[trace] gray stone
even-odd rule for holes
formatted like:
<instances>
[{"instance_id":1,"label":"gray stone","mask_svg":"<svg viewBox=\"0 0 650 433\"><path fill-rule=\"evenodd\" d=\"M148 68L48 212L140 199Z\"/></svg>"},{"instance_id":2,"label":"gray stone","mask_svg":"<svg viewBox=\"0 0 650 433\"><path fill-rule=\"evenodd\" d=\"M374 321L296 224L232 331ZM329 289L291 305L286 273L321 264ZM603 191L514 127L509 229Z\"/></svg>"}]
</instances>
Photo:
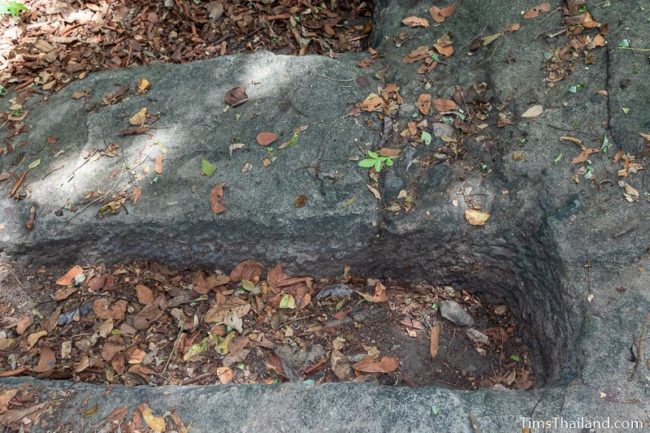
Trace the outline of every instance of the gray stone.
<instances>
[{"instance_id":1,"label":"gray stone","mask_svg":"<svg viewBox=\"0 0 650 433\"><path fill-rule=\"evenodd\" d=\"M339 299L351 296L355 291L346 284L335 284L333 285L329 285L324 287L316 294L315 299L318 300L329 298Z\"/></svg>"},{"instance_id":2,"label":"gray stone","mask_svg":"<svg viewBox=\"0 0 650 433\"><path fill-rule=\"evenodd\" d=\"M485 344L489 343L489 337L483 333L473 328L470 328L466 330L466 334L473 342Z\"/></svg>"},{"instance_id":3,"label":"gray stone","mask_svg":"<svg viewBox=\"0 0 650 433\"><path fill-rule=\"evenodd\" d=\"M472 326L474 322L473 318L457 303L453 301L446 300L439 303L440 311L442 317L455 324L462 326Z\"/></svg>"},{"instance_id":4,"label":"gray stone","mask_svg":"<svg viewBox=\"0 0 650 433\"><path fill-rule=\"evenodd\" d=\"M37 155L42 161L26 178L31 193L21 201L0 197L0 249L33 265L58 262L125 261L137 258L228 268L243 258L285 263L297 271L315 275L339 274L346 264L360 274L447 284L505 303L524 327L524 337L531 347L537 389L527 392L498 390L460 391L437 388L413 389L344 383L312 385L111 388L75 383L3 378L2 387L32 382L60 405L52 410L57 425L72 425L76 431L94 431L93 423L119 405L132 409L147 401L157 414L176 408L196 432L232 431L305 432L338 431L373 432L475 432L469 418L476 418L480 432L520 432L525 418L648 420L650 379L647 367L630 361L630 342L638 338L650 307L649 204L640 172L625 180L640 191L640 201L628 204L617 185L619 165L611 160L619 149L643 159L644 143L638 132L649 132L650 86L647 55L615 47L620 39L629 38L635 47L650 38L640 1L587 3L595 19L610 23L609 46L593 51L599 59L587 68L577 61L570 77L550 88L545 82L544 54L565 46L564 34L554 38L532 37L563 25L561 12L526 21L520 31L504 35L495 43L466 56L473 38L501 32L532 5L529 0L465 0L445 23L426 30L403 27L403 16L426 16L430 3L378 0L371 43L382 54L374 66L362 71L355 66L358 56L292 58L264 53L179 65L163 65L93 74L44 101L28 101L26 160L13 166L14 156L0 156L0 171L23 172ZM463 143L464 161L426 159L429 147L418 145L417 158L433 164L396 164L394 174L418 192L413 211L397 214L384 211L367 189L368 175L353 162L378 145L405 148L397 136L387 137L367 113L358 119L345 114L371 90L355 88L354 79L363 74L375 89L382 72L398 79L404 101L412 105L429 79L434 97L450 97L450 89L484 81L519 124L492 131L491 146ZM131 181L132 170L142 177L142 200L119 215L97 218L97 204L82 210L86 190L119 191ZM445 31L451 31L457 53L424 78L400 59L419 45L431 45ZM574 133L589 147L600 147L604 135L613 144L609 153L593 154L594 180L571 181L575 168L569 161L580 152L559 138ZM273 150L274 162L265 170L261 162L268 152L255 144L256 133L270 130L281 134L281 143L300 125L310 125L293 148ZM147 136L119 137L130 115L145 105L162 116ZM117 84L133 84L143 75L152 82L152 90L111 106L93 108ZM223 92L237 85L247 85L250 102L224 112ZM492 215L485 227L469 226L462 213L473 199ZM226 213L211 214L208 198L212 186L226 181ZM84 155L113 141L120 146L121 156L84 162ZM166 147L164 174L156 177L141 172ZM547 109L538 119L522 120L517 116L538 102ZM200 177L199 163L204 157L218 166L213 178ZM79 418L92 401L102 402L95 417L80 425ZM33 232L23 226L31 205L39 212ZM411 114L405 111L393 122L393 131L402 130ZM91 90L90 100L72 100L69 95L75 90ZM245 148L229 154L230 140L247 143ZM586 83L585 92L571 94L568 85ZM297 195L308 197L304 208L292 206ZM525 152L525 160L512 161L512 150ZM46 144L49 134L59 138L55 149ZM476 167L488 163L491 173L479 174ZM650 358L649 345L644 344L640 360ZM406 37L398 48L393 39L403 31ZM439 409L439 416L431 416L432 403ZM241 173L245 162L253 165L249 172ZM34 433L49 429L33 425ZM130 170L120 177L125 163Z\"/></svg>"}]
</instances>

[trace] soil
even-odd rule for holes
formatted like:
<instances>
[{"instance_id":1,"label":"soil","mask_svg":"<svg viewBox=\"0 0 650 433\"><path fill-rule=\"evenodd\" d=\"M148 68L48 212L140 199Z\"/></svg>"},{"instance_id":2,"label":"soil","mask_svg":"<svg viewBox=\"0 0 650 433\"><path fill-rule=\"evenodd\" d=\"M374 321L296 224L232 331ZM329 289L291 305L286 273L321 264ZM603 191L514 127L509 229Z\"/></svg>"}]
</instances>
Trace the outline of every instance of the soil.
<instances>
[{"instance_id":1,"label":"soil","mask_svg":"<svg viewBox=\"0 0 650 433\"><path fill-rule=\"evenodd\" d=\"M0 323L0 376L25 375L106 384L148 385L227 383L277 383L287 381L335 382L345 380L414 387L438 385L463 389L502 386L526 390L534 385L528 350L506 305L484 303L475 296L456 288L348 276L315 280L308 277L290 277L278 266L267 271L254 261L243 262L229 276L219 272L175 271L156 263L137 263L109 268L99 265L76 269L79 274L70 284L61 280L62 272L41 269L18 286L14 272L5 267L2 286L23 289L2 291L7 294L0 302L3 319ZM474 319L474 327L490 339L487 343L472 342L465 329L440 317L437 305L445 299L457 301ZM440 323L439 349L435 358L430 354L431 326ZM240 324L227 315L214 319L215 311L232 311L242 316ZM364 372L363 363L380 363L379 372ZM382 362L386 358L398 360L400 366L388 369ZM19 295L27 290L34 295L30 302ZM321 297L335 286L334 296ZM20 323L29 324L25 330L18 329Z\"/></svg>"}]
</instances>

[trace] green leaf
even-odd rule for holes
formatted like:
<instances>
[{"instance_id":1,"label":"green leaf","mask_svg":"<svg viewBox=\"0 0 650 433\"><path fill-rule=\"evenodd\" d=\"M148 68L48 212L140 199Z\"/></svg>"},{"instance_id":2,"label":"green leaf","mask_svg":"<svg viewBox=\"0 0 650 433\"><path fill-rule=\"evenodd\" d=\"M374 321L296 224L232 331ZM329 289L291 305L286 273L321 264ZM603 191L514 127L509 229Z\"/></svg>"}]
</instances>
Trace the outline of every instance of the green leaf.
<instances>
[{"instance_id":1,"label":"green leaf","mask_svg":"<svg viewBox=\"0 0 650 433\"><path fill-rule=\"evenodd\" d=\"M370 158L377 159L379 158L379 156L376 152L372 151L368 151L368 155Z\"/></svg>"},{"instance_id":2,"label":"green leaf","mask_svg":"<svg viewBox=\"0 0 650 433\"><path fill-rule=\"evenodd\" d=\"M236 331L231 331L226 337L217 344L215 345L215 349L219 354L224 355L228 354L229 349L229 345L236 335Z\"/></svg>"},{"instance_id":3,"label":"green leaf","mask_svg":"<svg viewBox=\"0 0 650 433\"><path fill-rule=\"evenodd\" d=\"M16 1L7 1L0 4L0 14L4 15L7 14L11 15L13 17L19 17L20 12L29 10L23 3Z\"/></svg>"},{"instance_id":4,"label":"green leaf","mask_svg":"<svg viewBox=\"0 0 650 433\"><path fill-rule=\"evenodd\" d=\"M295 300L292 295L288 294L283 294L281 298L279 308L282 309L296 309Z\"/></svg>"},{"instance_id":5,"label":"green leaf","mask_svg":"<svg viewBox=\"0 0 650 433\"><path fill-rule=\"evenodd\" d=\"M208 343L210 338L206 337L199 343L193 345L187 350L183 356L183 360L186 361L190 360L191 358L204 352L208 349Z\"/></svg>"},{"instance_id":6,"label":"green leaf","mask_svg":"<svg viewBox=\"0 0 650 433\"><path fill-rule=\"evenodd\" d=\"M255 284L248 280L244 279L242 279L242 288L247 291L255 295L260 293L260 290Z\"/></svg>"},{"instance_id":7,"label":"green leaf","mask_svg":"<svg viewBox=\"0 0 650 433\"><path fill-rule=\"evenodd\" d=\"M363 159L358 163L359 167L366 168L370 168L374 166L376 160L374 159Z\"/></svg>"},{"instance_id":8,"label":"green leaf","mask_svg":"<svg viewBox=\"0 0 650 433\"><path fill-rule=\"evenodd\" d=\"M631 41L628 39L621 39L623 40L619 41L618 46L621 48L630 48L631 44Z\"/></svg>"},{"instance_id":9,"label":"green leaf","mask_svg":"<svg viewBox=\"0 0 650 433\"><path fill-rule=\"evenodd\" d=\"M440 62L441 61L439 56L438 55L434 53L435 54L431 54L431 58L436 62Z\"/></svg>"},{"instance_id":10,"label":"green leaf","mask_svg":"<svg viewBox=\"0 0 650 433\"><path fill-rule=\"evenodd\" d=\"M517 362L520 362L520 358L519 355L514 354L510 357L513 361Z\"/></svg>"},{"instance_id":11,"label":"green leaf","mask_svg":"<svg viewBox=\"0 0 650 433\"><path fill-rule=\"evenodd\" d=\"M377 159L374 165L374 167L375 171L380 172L382 168L383 164L383 162L379 159Z\"/></svg>"},{"instance_id":12,"label":"green leaf","mask_svg":"<svg viewBox=\"0 0 650 433\"><path fill-rule=\"evenodd\" d=\"M628 114L630 112L630 108L626 107L623 107L622 110L624 114Z\"/></svg>"},{"instance_id":13,"label":"green leaf","mask_svg":"<svg viewBox=\"0 0 650 433\"><path fill-rule=\"evenodd\" d=\"M392 158L387 158L385 162L387 167L392 167L394 163Z\"/></svg>"},{"instance_id":14,"label":"green leaf","mask_svg":"<svg viewBox=\"0 0 650 433\"><path fill-rule=\"evenodd\" d=\"M557 164L563 157L563 153L561 152L562 153L558 154L554 160L554 163Z\"/></svg>"},{"instance_id":15,"label":"green leaf","mask_svg":"<svg viewBox=\"0 0 650 433\"><path fill-rule=\"evenodd\" d=\"M216 166L212 164L208 161L208 160L204 159L201 162L201 167L202 173L206 176L210 177L214 174L216 170Z\"/></svg>"},{"instance_id":16,"label":"green leaf","mask_svg":"<svg viewBox=\"0 0 650 433\"><path fill-rule=\"evenodd\" d=\"M421 137L420 137L423 142L427 145L430 145L432 141L432 136L429 132L425 131L422 131Z\"/></svg>"},{"instance_id":17,"label":"green leaf","mask_svg":"<svg viewBox=\"0 0 650 433\"><path fill-rule=\"evenodd\" d=\"M37 159L28 165L29 170L30 169L33 169L37 167L40 164L41 160L42 159Z\"/></svg>"},{"instance_id":18,"label":"green leaf","mask_svg":"<svg viewBox=\"0 0 650 433\"><path fill-rule=\"evenodd\" d=\"M439 414L439 409L436 404L432 404L431 409L432 415L434 416L438 416Z\"/></svg>"}]
</instances>

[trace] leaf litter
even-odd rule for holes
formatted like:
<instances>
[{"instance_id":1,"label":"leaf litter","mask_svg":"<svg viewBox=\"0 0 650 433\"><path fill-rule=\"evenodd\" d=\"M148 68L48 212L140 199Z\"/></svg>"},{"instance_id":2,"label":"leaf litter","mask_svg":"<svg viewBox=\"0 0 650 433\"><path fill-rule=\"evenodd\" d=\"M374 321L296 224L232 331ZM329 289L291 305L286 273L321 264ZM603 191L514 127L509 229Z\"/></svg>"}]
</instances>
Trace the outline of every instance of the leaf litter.
<instances>
[{"instance_id":1,"label":"leaf litter","mask_svg":"<svg viewBox=\"0 0 650 433\"><path fill-rule=\"evenodd\" d=\"M397 281L355 277L346 273L343 277L318 279L287 274L280 265L269 269L255 260L246 260L227 273L216 271L177 271L155 263L134 263L130 265L79 267L53 275L39 274L38 280L45 303L32 316L19 315L15 309L2 305L3 356L0 360L1 375L38 375L45 378L70 379L93 383L139 385L230 383L275 383L310 379L320 383L346 380L413 386L443 385L466 389L501 385L522 390L533 385L529 354L510 314L503 305L491 305L462 290L425 284L411 285ZM442 300L456 300L475 320L475 334L488 336L477 342L465 336L465 330L441 318L436 307ZM164 431L171 418L143 405L138 411L150 429ZM53 300L61 285L55 285L56 280L67 283L68 295ZM453 361L460 355L473 361L472 371ZM519 355L519 363L510 359L513 354Z\"/></svg>"}]
</instances>

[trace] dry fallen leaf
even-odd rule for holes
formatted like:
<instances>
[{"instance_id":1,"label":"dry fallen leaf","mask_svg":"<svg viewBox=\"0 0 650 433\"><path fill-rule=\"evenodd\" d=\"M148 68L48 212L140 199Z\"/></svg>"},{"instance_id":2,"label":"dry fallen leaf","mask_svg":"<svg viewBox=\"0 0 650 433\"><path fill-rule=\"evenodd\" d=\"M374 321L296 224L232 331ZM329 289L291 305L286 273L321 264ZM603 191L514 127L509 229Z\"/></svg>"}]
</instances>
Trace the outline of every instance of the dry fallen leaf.
<instances>
[{"instance_id":1,"label":"dry fallen leaf","mask_svg":"<svg viewBox=\"0 0 650 433\"><path fill-rule=\"evenodd\" d=\"M437 52L442 55L446 57L450 57L454 52L453 42L451 40L449 33L444 33L441 37L437 39L436 44L433 45Z\"/></svg>"},{"instance_id":2,"label":"dry fallen leaf","mask_svg":"<svg viewBox=\"0 0 650 433\"><path fill-rule=\"evenodd\" d=\"M34 346L38 341L41 337L47 335L47 331L42 330L34 333L31 333L27 338L27 349L29 350L34 347Z\"/></svg>"},{"instance_id":3,"label":"dry fallen leaf","mask_svg":"<svg viewBox=\"0 0 650 433\"><path fill-rule=\"evenodd\" d=\"M1 414L7 411L9 403L14 396L18 393L18 389L8 389L6 390L0 391L0 414Z\"/></svg>"},{"instance_id":4,"label":"dry fallen leaf","mask_svg":"<svg viewBox=\"0 0 650 433\"><path fill-rule=\"evenodd\" d=\"M435 322L432 326L431 330L430 339L430 351L431 357L435 359L438 353L439 347L440 327L440 322Z\"/></svg>"},{"instance_id":5,"label":"dry fallen leaf","mask_svg":"<svg viewBox=\"0 0 650 433\"><path fill-rule=\"evenodd\" d=\"M521 28L521 25L518 23L513 23L506 27L503 31L503 33L509 33L517 31Z\"/></svg>"},{"instance_id":6,"label":"dry fallen leaf","mask_svg":"<svg viewBox=\"0 0 650 433\"><path fill-rule=\"evenodd\" d=\"M134 187L131 193L130 199L133 205L135 205L139 200L142 194L142 191L140 187Z\"/></svg>"},{"instance_id":7,"label":"dry fallen leaf","mask_svg":"<svg viewBox=\"0 0 650 433\"><path fill-rule=\"evenodd\" d=\"M56 363L56 357L55 353L51 349L47 347L42 347L40 352L39 360L37 366L32 371L39 373L44 373L49 371L53 369Z\"/></svg>"},{"instance_id":8,"label":"dry fallen leaf","mask_svg":"<svg viewBox=\"0 0 650 433\"><path fill-rule=\"evenodd\" d=\"M523 18L528 19L534 18L536 17L541 13L547 12L551 10L551 6L549 2L544 2L528 10L523 14Z\"/></svg>"},{"instance_id":9,"label":"dry fallen leaf","mask_svg":"<svg viewBox=\"0 0 650 433\"><path fill-rule=\"evenodd\" d=\"M373 195L377 200L381 200L381 194L378 189L370 185L367 185L367 187Z\"/></svg>"},{"instance_id":10,"label":"dry fallen leaf","mask_svg":"<svg viewBox=\"0 0 650 433\"><path fill-rule=\"evenodd\" d=\"M226 209L222 201L224 193L224 188L225 184L220 184L216 186L211 190L210 199L211 209L215 214L219 214L225 211Z\"/></svg>"},{"instance_id":11,"label":"dry fallen leaf","mask_svg":"<svg viewBox=\"0 0 650 433\"><path fill-rule=\"evenodd\" d=\"M152 411L146 403L144 403L139 406L145 423L156 433L161 433L165 431L165 419L161 416L157 416L153 415Z\"/></svg>"},{"instance_id":12,"label":"dry fallen leaf","mask_svg":"<svg viewBox=\"0 0 650 433\"><path fill-rule=\"evenodd\" d=\"M264 271L264 265L259 262L252 260L247 260L238 264L231 272L229 277L231 281L236 282L240 282L244 280L250 281L256 285L259 281L261 276Z\"/></svg>"},{"instance_id":13,"label":"dry fallen leaf","mask_svg":"<svg viewBox=\"0 0 650 433\"><path fill-rule=\"evenodd\" d=\"M258 144L262 146L268 146L273 143L278 139L278 135L272 132L261 132L257 135L256 139Z\"/></svg>"},{"instance_id":14,"label":"dry fallen leaf","mask_svg":"<svg viewBox=\"0 0 650 433\"><path fill-rule=\"evenodd\" d=\"M366 357L352 366L355 370L367 373L389 373L397 370L399 366L399 362L398 358L394 357L382 357L380 361L376 362L370 357Z\"/></svg>"},{"instance_id":15,"label":"dry fallen leaf","mask_svg":"<svg viewBox=\"0 0 650 433\"><path fill-rule=\"evenodd\" d=\"M378 111L382 111L385 104L384 100L377 94L372 93L367 96L365 100L360 103L360 108L365 111L370 112Z\"/></svg>"},{"instance_id":16,"label":"dry fallen leaf","mask_svg":"<svg viewBox=\"0 0 650 433\"><path fill-rule=\"evenodd\" d=\"M135 288L137 298L139 303L143 305L147 305L152 303L154 299L153 291L146 286L142 284L137 284Z\"/></svg>"},{"instance_id":17,"label":"dry fallen leaf","mask_svg":"<svg viewBox=\"0 0 650 433\"><path fill-rule=\"evenodd\" d=\"M491 215L486 212L474 209L465 209L465 217L468 223L472 225L482 226L487 222Z\"/></svg>"},{"instance_id":18,"label":"dry fallen leaf","mask_svg":"<svg viewBox=\"0 0 650 433\"><path fill-rule=\"evenodd\" d=\"M417 106L419 110L423 115L427 115L430 113L432 100L432 96L429 94L424 94L424 93L419 95L417 103Z\"/></svg>"},{"instance_id":19,"label":"dry fallen leaf","mask_svg":"<svg viewBox=\"0 0 650 433\"><path fill-rule=\"evenodd\" d=\"M455 3L450 5L443 8L440 8L436 6L432 6L429 10L429 12L433 20L437 23L444 23L445 19L453 15L456 9Z\"/></svg>"},{"instance_id":20,"label":"dry fallen leaf","mask_svg":"<svg viewBox=\"0 0 650 433\"><path fill-rule=\"evenodd\" d=\"M404 18L402 21L403 24L410 27L429 27L429 22L425 18L421 18L416 16L411 16Z\"/></svg>"},{"instance_id":21,"label":"dry fallen leaf","mask_svg":"<svg viewBox=\"0 0 650 433\"><path fill-rule=\"evenodd\" d=\"M83 273L83 269L79 265L75 265L63 276L59 278L56 282L57 286L58 285L66 286L72 284L74 278Z\"/></svg>"},{"instance_id":22,"label":"dry fallen leaf","mask_svg":"<svg viewBox=\"0 0 650 433\"><path fill-rule=\"evenodd\" d=\"M456 110L459 108L457 104L452 100L448 99L442 99L438 98L440 99L435 99L431 102L433 106L437 111L442 113L451 111Z\"/></svg>"},{"instance_id":23,"label":"dry fallen leaf","mask_svg":"<svg viewBox=\"0 0 650 433\"><path fill-rule=\"evenodd\" d=\"M62 288L57 290L53 296L52 299L56 301L60 301L64 300L68 298L77 291L77 288L73 287L65 287L67 288Z\"/></svg>"},{"instance_id":24,"label":"dry fallen leaf","mask_svg":"<svg viewBox=\"0 0 650 433\"><path fill-rule=\"evenodd\" d=\"M248 96L244 87L239 86L234 88L227 91L224 97L224 102L231 107L235 107L244 103L248 101Z\"/></svg>"},{"instance_id":25,"label":"dry fallen leaf","mask_svg":"<svg viewBox=\"0 0 650 433\"><path fill-rule=\"evenodd\" d=\"M129 123L133 126L142 126L146 120L147 111L147 107L141 109L136 113L129 119Z\"/></svg>"},{"instance_id":26,"label":"dry fallen leaf","mask_svg":"<svg viewBox=\"0 0 650 433\"><path fill-rule=\"evenodd\" d=\"M600 152L599 151L599 149L595 148L584 148L579 155L572 159L572 164L577 164L583 162L587 160L591 154Z\"/></svg>"},{"instance_id":27,"label":"dry fallen leaf","mask_svg":"<svg viewBox=\"0 0 650 433\"><path fill-rule=\"evenodd\" d=\"M140 93L145 93L150 89L151 85L151 83L146 79L142 78L138 81L137 86L137 91Z\"/></svg>"},{"instance_id":28,"label":"dry fallen leaf","mask_svg":"<svg viewBox=\"0 0 650 433\"><path fill-rule=\"evenodd\" d=\"M521 116L521 117L526 118L535 118L539 116L543 113L544 109L542 105L537 104L532 106L525 111Z\"/></svg>"},{"instance_id":29,"label":"dry fallen leaf","mask_svg":"<svg viewBox=\"0 0 650 433\"><path fill-rule=\"evenodd\" d=\"M646 143L650 145L650 133L639 133L639 134L646 142Z\"/></svg>"},{"instance_id":30,"label":"dry fallen leaf","mask_svg":"<svg viewBox=\"0 0 650 433\"><path fill-rule=\"evenodd\" d=\"M234 377L234 373L230 367L219 367L216 372L219 380L222 384L226 384L231 383Z\"/></svg>"},{"instance_id":31,"label":"dry fallen leaf","mask_svg":"<svg viewBox=\"0 0 650 433\"><path fill-rule=\"evenodd\" d=\"M16 334L21 335L33 324L34 320L33 316L31 314L27 314L27 315L21 317L18 321L16 327Z\"/></svg>"},{"instance_id":32,"label":"dry fallen leaf","mask_svg":"<svg viewBox=\"0 0 650 433\"><path fill-rule=\"evenodd\" d=\"M160 154L154 159L154 170L158 175L162 175L163 171L163 167L164 155Z\"/></svg>"},{"instance_id":33,"label":"dry fallen leaf","mask_svg":"<svg viewBox=\"0 0 650 433\"><path fill-rule=\"evenodd\" d=\"M202 271L198 271L193 278L193 282L192 286L194 291L198 294L206 294L211 290L208 286L207 281L203 272Z\"/></svg>"}]
</instances>

